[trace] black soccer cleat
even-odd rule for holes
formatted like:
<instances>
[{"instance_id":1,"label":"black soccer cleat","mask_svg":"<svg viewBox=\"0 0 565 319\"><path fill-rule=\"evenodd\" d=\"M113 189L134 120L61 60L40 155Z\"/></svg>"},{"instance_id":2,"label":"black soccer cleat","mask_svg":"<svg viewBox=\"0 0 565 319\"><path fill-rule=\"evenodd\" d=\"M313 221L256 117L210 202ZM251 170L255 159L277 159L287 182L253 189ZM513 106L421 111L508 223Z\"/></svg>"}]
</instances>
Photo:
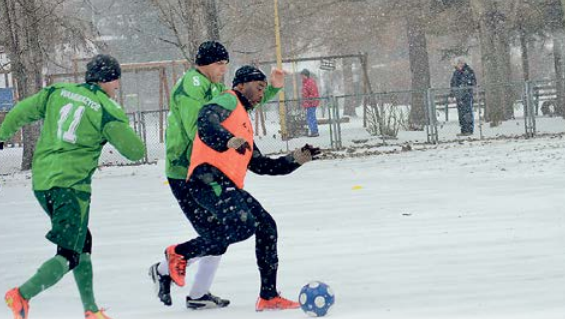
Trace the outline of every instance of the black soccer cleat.
<instances>
[{"instance_id":1,"label":"black soccer cleat","mask_svg":"<svg viewBox=\"0 0 565 319\"><path fill-rule=\"evenodd\" d=\"M197 299L193 299L188 296L186 298L186 305L188 309L198 310L209 309L220 308L227 307L230 303L230 301L226 299L223 299L210 293L208 293L203 296Z\"/></svg>"},{"instance_id":2,"label":"black soccer cleat","mask_svg":"<svg viewBox=\"0 0 565 319\"><path fill-rule=\"evenodd\" d=\"M172 301L170 293L171 279L170 275L159 275L158 270L159 263L156 263L149 268L149 275L153 282L155 291L157 294L157 296L162 303L167 306L172 306Z\"/></svg>"}]
</instances>

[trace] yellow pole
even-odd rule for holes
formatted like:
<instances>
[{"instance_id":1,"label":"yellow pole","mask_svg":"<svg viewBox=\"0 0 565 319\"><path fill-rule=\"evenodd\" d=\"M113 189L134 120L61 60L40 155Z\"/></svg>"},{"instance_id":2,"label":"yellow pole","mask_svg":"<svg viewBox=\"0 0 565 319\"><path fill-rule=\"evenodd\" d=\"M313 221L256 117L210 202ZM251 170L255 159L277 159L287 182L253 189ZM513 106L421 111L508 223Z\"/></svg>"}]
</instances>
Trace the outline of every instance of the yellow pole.
<instances>
[{"instance_id":1,"label":"yellow pole","mask_svg":"<svg viewBox=\"0 0 565 319\"><path fill-rule=\"evenodd\" d=\"M274 0L275 37L276 45L277 68L282 69L282 53L281 48L280 27L278 11L278 0ZM287 139L286 113L285 109L284 96L282 89L279 93L279 114L281 129L281 135L283 140Z\"/></svg>"}]
</instances>

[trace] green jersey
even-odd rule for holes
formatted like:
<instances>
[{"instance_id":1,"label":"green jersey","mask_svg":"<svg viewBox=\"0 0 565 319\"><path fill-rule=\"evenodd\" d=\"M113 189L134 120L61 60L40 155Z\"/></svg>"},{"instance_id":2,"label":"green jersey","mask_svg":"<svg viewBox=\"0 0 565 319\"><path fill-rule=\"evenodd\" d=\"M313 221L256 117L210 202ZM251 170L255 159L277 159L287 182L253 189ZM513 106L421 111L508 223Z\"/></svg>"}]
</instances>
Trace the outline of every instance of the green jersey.
<instances>
[{"instance_id":1,"label":"green jersey","mask_svg":"<svg viewBox=\"0 0 565 319\"><path fill-rule=\"evenodd\" d=\"M0 140L6 141L24 125L42 119L44 120L42 131L35 150L32 166L33 189L37 191L49 190L55 187L69 188L90 193L92 176L97 166L104 145L109 141L122 155L131 160L138 160L143 157L145 150L143 143L129 125L128 118L120 106L107 95L98 85L89 83L81 84L59 83L43 89L38 93L16 104L13 110L9 112L0 128Z\"/></svg>"},{"instance_id":2,"label":"green jersey","mask_svg":"<svg viewBox=\"0 0 565 319\"><path fill-rule=\"evenodd\" d=\"M186 179L192 150L192 146L197 130L197 120L199 112L203 105L207 103L217 96L228 89L223 83L213 83L205 76L196 69L189 69L173 88L170 101L170 111L168 117L168 121L165 140L166 148L166 174L168 178L175 179ZM269 85L266 90L261 104L273 98L280 90Z\"/></svg>"}]
</instances>

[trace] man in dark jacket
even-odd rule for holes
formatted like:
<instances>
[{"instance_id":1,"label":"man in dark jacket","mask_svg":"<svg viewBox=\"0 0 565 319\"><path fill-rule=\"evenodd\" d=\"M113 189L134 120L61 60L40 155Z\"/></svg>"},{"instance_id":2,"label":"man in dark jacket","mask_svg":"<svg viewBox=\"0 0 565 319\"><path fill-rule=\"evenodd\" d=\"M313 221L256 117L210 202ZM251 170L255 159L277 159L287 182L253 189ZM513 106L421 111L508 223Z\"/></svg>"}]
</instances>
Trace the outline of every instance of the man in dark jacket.
<instances>
[{"instance_id":1,"label":"man in dark jacket","mask_svg":"<svg viewBox=\"0 0 565 319\"><path fill-rule=\"evenodd\" d=\"M451 81L450 88L451 86L451 96L456 98L461 133L457 136L468 136L473 135L474 124L473 105L473 88L477 83L474 71L469 66L463 59L458 59Z\"/></svg>"},{"instance_id":2,"label":"man in dark jacket","mask_svg":"<svg viewBox=\"0 0 565 319\"><path fill-rule=\"evenodd\" d=\"M291 154L274 159L262 155L253 140L253 129L247 112L262 99L267 83L264 73L252 66L244 66L237 71L233 83L233 90L227 91L203 106L199 114L197 123L198 131L194 141L188 176L189 192L202 209L194 214L200 214L197 219L203 222L194 225L199 236L185 243L169 246L166 251L170 274L173 280L183 280L187 264L194 258L213 255L217 256L225 253L229 245L256 235L256 256L261 279L260 295L256 305L256 311L294 309L299 307L298 303L279 296L276 285L278 265L277 242L278 237L276 224L272 216L263 208L259 202L243 189L245 176L248 169L258 174L279 175L289 174L319 154L319 149L307 145L296 150Z\"/></svg>"}]
</instances>

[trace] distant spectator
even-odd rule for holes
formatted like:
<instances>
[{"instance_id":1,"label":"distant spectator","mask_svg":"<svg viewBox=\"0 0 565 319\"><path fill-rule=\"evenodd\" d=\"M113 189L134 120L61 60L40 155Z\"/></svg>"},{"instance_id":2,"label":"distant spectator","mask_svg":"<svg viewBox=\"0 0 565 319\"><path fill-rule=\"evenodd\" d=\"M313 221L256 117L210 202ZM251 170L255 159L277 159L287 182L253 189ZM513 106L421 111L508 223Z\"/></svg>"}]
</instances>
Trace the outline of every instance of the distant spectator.
<instances>
[{"instance_id":1,"label":"distant spectator","mask_svg":"<svg viewBox=\"0 0 565 319\"><path fill-rule=\"evenodd\" d=\"M473 103L473 88L477 83L474 71L471 68L462 57L456 60L455 70L451 79L450 88L451 86L451 97L456 99L459 120L461 132L458 136L468 136L473 135L474 126Z\"/></svg>"},{"instance_id":2,"label":"distant spectator","mask_svg":"<svg viewBox=\"0 0 565 319\"><path fill-rule=\"evenodd\" d=\"M311 137L315 137L319 136L317 119L316 116L316 111L318 106L320 102L319 98L319 94L317 85L315 81L311 76L310 71L306 69L304 69L300 72L302 80L302 89L301 93L303 101L302 102L302 107L306 108L306 115L308 127L310 132L308 136Z\"/></svg>"}]
</instances>

